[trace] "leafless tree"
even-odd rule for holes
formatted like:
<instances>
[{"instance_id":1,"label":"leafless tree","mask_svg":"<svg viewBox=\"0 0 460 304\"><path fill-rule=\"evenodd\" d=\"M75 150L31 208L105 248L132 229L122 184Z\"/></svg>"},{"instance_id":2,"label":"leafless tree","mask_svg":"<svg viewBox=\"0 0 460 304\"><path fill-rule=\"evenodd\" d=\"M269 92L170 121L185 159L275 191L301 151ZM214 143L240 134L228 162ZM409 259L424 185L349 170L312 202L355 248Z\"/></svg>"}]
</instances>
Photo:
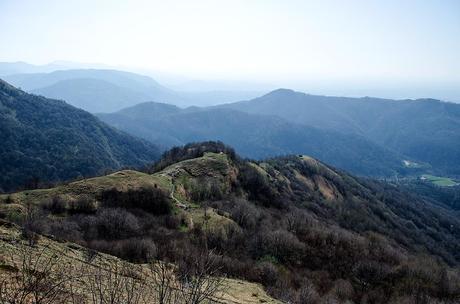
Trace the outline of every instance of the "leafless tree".
<instances>
[{"instance_id":1,"label":"leafless tree","mask_svg":"<svg viewBox=\"0 0 460 304\"><path fill-rule=\"evenodd\" d=\"M199 304L213 299L224 289L224 279L220 273L220 267L216 257L212 251L205 250L200 252L191 253L180 262L178 264L176 271L178 290L179 302L186 304Z\"/></svg>"},{"instance_id":2,"label":"leafless tree","mask_svg":"<svg viewBox=\"0 0 460 304\"><path fill-rule=\"evenodd\" d=\"M145 287L144 280L141 276L141 271L138 269L133 269L134 265L129 265L125 262L119 261L111 261L104 264L104 268L93 266L95 267L88 267L87 281L87 285L89 297L89 302L95 304L138 304L145 303L146 299Z\"/></svg>"},{"instance_id":3,"label":"leafless tree","mask_svg":"<svg viewBox=\"0 0 460 304\"><path fill-rule=\"evenodd\" d=\"M27 203L23 211L23 216L21 225L22 227L22 235L28 242L29 246L34 246L37 242L39 238L37 231L40 230L40 219L41 217L40 210L31 203Z\"/></svg>"},{"instance_id":4,"label":"leafless tree","mask_svg":"<svg viewBox=\"0 0 460 304\"><path fill-rule=\"evenodd\" d=\"M299 304L314 304L319 303L320 297L314 285L309 282L305 282L301 287L298 293L298 297L297 302Z\"/></svg>"},{"instance_id":5,"label":"leafless tree","mask_svg":"<svg viewBox=\"0 0 460 304\"><path fill-rule=\"evenodd\" d=\"M286 214L285 218L285 222L287 227L287 231L291 232L292 233L296 233L300 231L303 228L308 225L308 220L303 211L295 208L293 208Z\"/></svg>"},{"instance_id":6,"label":"leafless tree","mask_svg":"<svg viewBox=\"0 0 460 304\"><path fill-rule=\"evenodd\" d=\"M69 294L66 289L73 279L68 270L69 265L62 259L66 252L58 252L52 249L48 245L38 248L32 247L21 243L16 247L6 249L2 247L2 255L7 257L7 261L11 275L4 276L0 282L0 302L14 304L32 303L36 304L63 303L69 298Z\"/></svg>"},{"instance_id":7,"label":"leafless tree","mask_svg":"<svg viewBox=\"0 0 460 304\"><path fill-rule=\"evenodd\" d=\"M156 259L151 262L149 266L151 274L151 290L153 291L153 295L155 299L157 304L170 304L175 302L177 295L175 288L175 279L174 266L165 262L160 261Z\"/></svg>"}]
</instances>

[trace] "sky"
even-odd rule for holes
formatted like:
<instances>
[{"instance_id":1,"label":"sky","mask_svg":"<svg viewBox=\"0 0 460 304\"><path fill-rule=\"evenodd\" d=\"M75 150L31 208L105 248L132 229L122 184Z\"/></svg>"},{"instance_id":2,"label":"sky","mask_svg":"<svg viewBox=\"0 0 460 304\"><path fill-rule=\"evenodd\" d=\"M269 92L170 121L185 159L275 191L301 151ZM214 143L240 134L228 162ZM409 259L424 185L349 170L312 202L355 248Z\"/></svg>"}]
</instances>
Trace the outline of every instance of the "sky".
<instances>
[{"instance_id":1,"label":"sky","mask_svg":"<svg viewBox=\"0 0 460 304\"><path fill-rule=\"evenodd\" d=\"M242 81L265 83L329 95L369 95L387 97L437 97L460 102L460 1L454 0L324 0L320 1L296 0L248 0L210 1L202 0L166 1L68 0L64 1L42 0L0 0L0 61L23 61L35 64L43 64L58 60L98 63L154 70L186 76L191 79Z\"/></svg>"}]
</instances>

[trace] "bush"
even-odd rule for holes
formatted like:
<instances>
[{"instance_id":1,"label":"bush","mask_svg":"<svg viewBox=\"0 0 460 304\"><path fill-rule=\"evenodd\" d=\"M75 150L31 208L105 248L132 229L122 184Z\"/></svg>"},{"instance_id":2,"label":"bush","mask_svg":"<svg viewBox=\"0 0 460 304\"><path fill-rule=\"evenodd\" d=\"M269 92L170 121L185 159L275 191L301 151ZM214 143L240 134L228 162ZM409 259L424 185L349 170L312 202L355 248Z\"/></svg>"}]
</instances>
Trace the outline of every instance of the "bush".
<instances>
[{"instance_id":1,"label":"bush","mask_svg":"<svg viewBox=\"0 0 460 304\"><path fill-rule=\"evenodd\" d=\"M238 180L241 186L248 194L250 200L259 202L268 207L282 208L284 205L281 200L279 196L274 189L273 185L271 185L267 177L262 175L257 169L252 166L248 164L243 164L239 169Z\"/></svg>"},{"instance_id":2,"label":"bush","mask_svg":"<svg viewBox=\"0 0 460 304\"><path fill-rule=\"evenodd\" d=\"M80 227L77 223L64 219L59 219L52 222L50 226L50 233L55 237L60 240L73 241L73 242L82 243L82 235Z\"/></svg>"},{"instance_id":3,"label":"bush","mask_svg":"<svg viewBox=\"0 0 460 304\"><path fill-rule=\"evenodd\" d=\"M135 235L140 232L140 227L137 219L134 215L127 211L119 208L106 208L97 213L96 219L96 225L99 237L110 240L127 238Z\"/></svg>"},{"instance_id":4,"label":"bush","mask_svg":"<svg viewBox=\"0 0 460 304\"><path fill-rule=\"evenodd\" d=\"M68 206L68 202L64 197L60 196L53 196L50 201L44 204L45 209L49 211L53 214L61 214L65 212L67 210Z\"/></svg>"},{"instance_id":5,"label":"bush","mask_svg":"<svg viewBox=\"0 0 460 304\"><path fill-rule=\"evenodd\" d=\"M271 286L275 285L276 282L278 277L278 271L276 267L271 262L265 261L260 263L255 267L255 270L258 277L258 281L265 286Z\"/></svg>"},{"instance_id":6,"label":"bush","mask_svg":"<svg viewBox=\"0 0 460 304\"><path fill-rule=\"evenodd\" d=\"M218 182L212 179L210 180L204 178L200 178L197 180L190 180L190 185L188 185L187 189L190 193L190 197L192 201L196 202L211 201L218 200L222 199L224 195L222 190Z\"/></svg>"},{"instance_id":7,"label":"bush","mask_svg":"<svg viewBox=\"0 0 460 304\"><path fill-rule=\"evenodd\" d=\"M156 246L152 240L148 239L131 238L129 239L115 241L113 251L110 253L127 260L133 262L146 262L156 257Z\"/></svg>"},{"instance_id":8,"label":"bush","mask_svg":"<svg viewBox=\"0 0 460 304\"><path fill-rule=\"evenodd\" d=\"M115 189L106 190L100 195L100 199L104 207L119 207L131 209L141 209L155 215L159 215L170 214L172 210L172 203L167 193L158 188L143 188L139 189L124 191L119 191Z\"/></svg>"},{"instance_id":9,"label":"bush","mask_svg":"<svg viewBox=\"0 0 460 304\"><path fill-rule=\"evenodd\" d=\"M11 196L12 195L8 195L6 199L5 200L5 204L10 204L14 203L14 201ZM0 192L1 194L1 190Z\"/></svg>"},{"instance_id":10,"label":"bush","mask_svg":"<svg viewBox=\"0 0 460 304\"><path fill-rule=\"evenodd\" d=\"M71 202L69 208L69 213L74 214L91 214L95 213L97 209L95 200L88 196L84 195L82 195L76 200Z\"/></svg>"},{"instance_id":11,"label":"bush","mask_svg":"<svg viewBox=\"0 0 460 304\"><path fill-rule=\"evenodd\" d=\"M300 258L304 251L304 244L299 241L294 235L284 230L278 230L274 232L267 230L263 230L255 235L254 239L251 243L251 250L255 258L259 258L265 256L274 256L278 262L289 264L296 265L300 262Z\"/></svg>"}]
</instances>

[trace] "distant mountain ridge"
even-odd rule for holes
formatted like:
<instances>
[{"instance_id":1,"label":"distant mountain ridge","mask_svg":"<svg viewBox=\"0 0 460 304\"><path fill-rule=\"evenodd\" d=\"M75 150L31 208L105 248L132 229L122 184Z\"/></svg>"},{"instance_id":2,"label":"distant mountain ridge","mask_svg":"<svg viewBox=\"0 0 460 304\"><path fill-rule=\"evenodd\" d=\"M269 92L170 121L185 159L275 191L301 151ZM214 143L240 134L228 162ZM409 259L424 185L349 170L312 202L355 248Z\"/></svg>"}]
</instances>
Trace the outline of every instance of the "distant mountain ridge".
<instances>
[{"instance_id":1,"label":"distant mountain ridge","mask_svg":"<svg viewBox=\"0 0 460 304\"><path fill-rule=\"evenodd\" d=\"M148 101L152 97L141 91L136 91L128 88L124 88L104 80L87 78L77 78L58 81L57 83L44 87L29 91L34 94L45 96L49 98L62 99L70 102L76 106L94 113L106 111L108 109L115 110L129 106L140 101Z\"/></svg>"},{"instance_id":2,"label":"distant mountain ridge","mask_svg":"<svg viewBox=\"0 0 460 304\"><path fill-rule=\"evenodd\" d=\"M367 97L363 98L356 98L334 97L310 95L285 89L279 89L256 99L223 105L219 107L237 110L252 114L275 115L290 121L323 129L327 129L339 132L363 136L377 144L414 159L432 165L434 169L444 174L460 175L460 110L460 105L431 99L409 100L391 100Z\"/></svg>"},{"instance_id":3,"label":"distant mountain ridge","mask_svg":"<svg viewBox=\"0 0 460 304\"><path fill-rule=\"evenodd\" d=\"M86 69L63 69L50 72L36 73L29 72L16 74L8 74L2 77L8 82L29 92L51 98L61 99L75 106L91 112L111 112L143 102L150 101L169 103L184 107L192 105L211 105L228 102L233 102L238 100L260 96L261 92L249 91L213 90L207 91L176 91L163 86L150 77L130 72L108 69L84 68ZM18 66L12 64L18 71L23 70ZM0 62L0 74L3 69Z\"/></svg>"},{"instance_id":4,"label":"distant mountain ridge","mask_svg":"<svg viewBox=\"0 0 460 304\"><path fill-rule=\"evenodd\" d=\"M53 62L45 65L35 65L20 61L16 62L0 62L0 76L4 76L8 75L24 73L40 73L51 72L57 70L64 69L65 67L57 62Z\"/></svg>"},{"instance_id":5,"label":"distant mountain ridge","mask_svg":"<svg viewBox=\"0 0 460 304\"><path fill-rule=\"evenodd\" d=\"M460 105L431 99L409 100L393 100L367 97L356 98L310 95L286 89L279 89L252 100L254 92L178 92L165 87L149 77L127 72L105 69L75 69L42 73L17 74L6 76L12 83L32 93L66 101L75 106L94 113L109 113L132 107L137 104L151 101L176 105L183 107L192 104L206 105L223 103L237 99L249 100L203 108L199 111L213 111L217 109L229 109L253 115L272 117L256 120L271 126L261 132L262 140L251 129L249 137L254 138L250 145L239 145L243 140L243 127L236 127L238 137L231 142L242 154L257 158L287 153L296 153L301 146L306 147L302 142L308 142L309 151L302 151L329 162L330 158L324 155L340 154L339 151L357 151L362 148L353 148L354 140L367 141L366 145L385 150L384 155L393 154L390 158L411 161L411 168L400 169L394 160L384 175L420 168L430 169L428 173L460 177L460 134ZM223 125L213 132L204 130L203 125L199 125L198 116L211 128L217 121L211 123L204 113L198 114L195 108L189 108L175 115L175 123L181 126L178 130L167 121L162 124L171 126L166 130L157 125L165 117L152 116L155 121L150 123L144 116L142 127L136 117L129 117L124 113L123 122L111 117L110 124L150 140L155 139L165 148L183 144L190 140L225 139L232 135ZM332 142L327 149L322 148L317 152L309 150L315 145L311 138L306 140L304 135L298 135L297 142L282 143L281 138L293 139L301 131L294 131L306 126L316 128L315 134L323 132L322 138L337 136L342 143L344 136L353 137L350 145L338 148ZM251 117L216 111L221 120L240 120L249 122ZM345 166L333 159L332 163L342 168L355 168L349 164ZM192 120L189 126L178 117ZM274 116L291 125L275 122ZM386 167L382 163L371 166ZM256 126L253 130L260 130L262 126ZM252 151L242 152L250 147ZM276 131L277 124L282 129ZM351 171L361 175L361 171ZM139 115L147 115L142 113L137 109ZM228 133L219 135L219 131ZM318 146L322 141L316 140ZM193 130L187 130L193 125Z\"/></svg>"},{"instance_id":6,"label":"distant mountain ridge","mask_svg":"<svg viewBox=\"0 0 460 304\"><path fill-rule=\"evenodd\" d=\"M392 176L409 170L403 166L403 156L385 149L360 136L322 129L289 122L279 117L246 113L230 109L218 108L202 108L194 107L183 109L169 105L156 103L144 103L110 114L97 114L100 119L119 129L161 145L166 148L191 142L210 140L219 140L235 147L236 151L246 157L257 159L289 154L307 154L320 159L332 165L358 174L370 176Z\"/></svg>"},{"instance_id":7,"label":"distant mountain ridge","mask_svg":"<svg viewBox=\"0 0 460 304\"><path fill-rule=\"evenodd\" d=\"M105 124L89 113L71 106L62 101L54 100L25 93L0 80L0 139L2 143L0 147L0 190L9 191L22 186L31 179L46 181L58 181L101 174L107 170L130 166L140 167L157 159L159 155L159 149L152 144L119 131Z\"/></svg>"}]
</instances>

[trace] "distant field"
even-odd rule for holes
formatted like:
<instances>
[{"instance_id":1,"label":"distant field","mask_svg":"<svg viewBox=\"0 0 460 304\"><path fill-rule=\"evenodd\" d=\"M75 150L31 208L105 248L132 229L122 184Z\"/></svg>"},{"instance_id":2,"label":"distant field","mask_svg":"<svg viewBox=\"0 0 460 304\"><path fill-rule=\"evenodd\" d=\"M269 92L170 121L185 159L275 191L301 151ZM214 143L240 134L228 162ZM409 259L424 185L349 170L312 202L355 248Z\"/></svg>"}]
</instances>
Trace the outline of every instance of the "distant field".
<instances>
[{"instance_id":1,"label":"distant field","mask_svg":"<svg viewBox=\"0 0 460 304\"><path fill-rule=\"evenodd\" d=\"M436 185L445 187L446 186L453 186L458 185L458 183L450 178L445 177L441 177L430 175L422 175L421 179L429 181Z\"/></svg>"}]
</instances>

